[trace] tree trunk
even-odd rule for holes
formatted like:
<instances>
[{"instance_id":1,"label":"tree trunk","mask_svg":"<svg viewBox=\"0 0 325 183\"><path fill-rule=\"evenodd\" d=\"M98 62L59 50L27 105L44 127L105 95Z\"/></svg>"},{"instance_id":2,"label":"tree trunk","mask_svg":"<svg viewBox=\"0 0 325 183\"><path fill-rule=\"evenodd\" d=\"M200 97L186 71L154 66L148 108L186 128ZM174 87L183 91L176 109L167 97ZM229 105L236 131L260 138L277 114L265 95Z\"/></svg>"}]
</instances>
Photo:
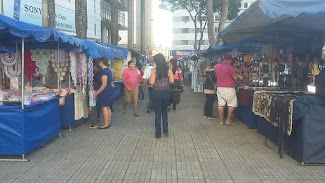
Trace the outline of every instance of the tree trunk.
<instances>
[{"instance_id":1,"label":"tree trunk","mask_svg":"<svg viewBox=\"0 0 325 183\"><path fill-rule=\"evenodd\" d=\"M75 20L76 32L76 36L82 39L86 39L87 37L87 0L75 0Z\"/></svg>"},{"instance_id":2,"label":"tree trunk","mask_svg":"<svg viewBox=\"0 0 325 183\"><path fill-rule=\"evenodd\" d=\"M118 26L118 1L114 0L112 0L111 3L111 33L110 37L111 41L111 44L117 45L119 40L118 29L119 31Z\"/></svg>"},{"instance_id":3,"label":"tree trunk","mask_svg":"<svg viewBox=\"0 0 325 183\"><path fill-rule=\"evenodd\" d=\"M194 45L194 53L197 53L198 49L197 51L197 32L198 34L197 27L197 15L195 15L194 22L195 34L195 38L194 42L195 40L193 47Z\"/></svg>"},{"instance_id":4,"label":"tree trunk","mask_svg":"<svg viewBox=\"0 0 325 183\"><path fill-rule=\"evenodd\" d=\"M208 29L208 36L210 47L214 46L215 44L216 46L216 38L214 32L214 23L213 6L213 0L207 0L207 17L208 25L207 23Z\"/></svg>"},{"instance_id":5,"label":"tree trunk","mask_svg":"<svg viewBox=\"0 0 325 183\"><path fill-rule=\"evenodd\" d=\"M56 28L55 23L55 0L47 0L48 10L48 27L55 28Z\"/></svg>"},{"instance_id":6,"label":"tree trunk","mask_svg":"<svg viewBox=\"0 0 325 183\"><path fill-rule=\"evenodd\" d=\"M228 13L229 5L229 0L223 0L223 5L222 10L221 17L219 25L219 29L218 29L220 33L224 28L226 23ZM218 37L217 43L218 45L222 44L222 40L219 38Z\"/></svg>"}]
</instances>

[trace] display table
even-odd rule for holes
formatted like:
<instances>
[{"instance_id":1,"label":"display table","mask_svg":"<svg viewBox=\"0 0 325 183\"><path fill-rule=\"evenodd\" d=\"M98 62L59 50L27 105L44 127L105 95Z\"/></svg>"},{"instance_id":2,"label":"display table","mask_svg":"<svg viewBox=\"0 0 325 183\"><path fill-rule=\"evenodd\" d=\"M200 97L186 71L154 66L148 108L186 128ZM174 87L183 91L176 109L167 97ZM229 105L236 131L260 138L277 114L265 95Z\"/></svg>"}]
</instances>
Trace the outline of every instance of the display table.
<instances>
[{"instance_id":1,"label":"display table","mask_svg":"<svg viewBox=\"0 0 325 183\"><path fill-rule=\"evenodd\" d=\"M310 164L317 163L315 164L325 163L325 125L324 121L325 117L325 102L315 95L306 94L296 99L293 103L292 126L291 133L285 136L285 140L283 146L284 151L303 164ZM262 117L258 116L257 121L258 132L269 139L278 146L281 138L280 128Z\"/></svg>"},{"instance_id":2,"label":"display table","mask_svg":"<svg viewBox=\"0 0 325 183\"><path fill-rule=\"evenodd\" d=\"M114 82L115 87L112 89L113 94L114 98L115 99L121 96L123 96L124 90L124 86L123 82Z\"/></svg>"},{"instance_id":3,"label":"display table","mask_svg":"<svg viewBox=\"0 0 325 183\"><path fill-rule=\"evenodd\" d=\"M34 103L25 107L25 109L21 109L21 106L0 106L0 155L23 155L37 148L46 143L55 137L59 135L61 123L60 119L59 104L59 97L56 97L48 101Z\"/></svg>"},{"instance_id":4,"label":"display table","mask_svg":"<svg viewBox=\"0 0 325 183\"><path fill-rule=\"evenodd\" d=\"M237 92L238 97L238 101L239 105L237 111L238 118L246 124L248 128L252 129L256 129L257 127L256 115L252 112L253 99L254 95L253 90L249 89L240 88L238 94Z\"/></svg>"},{"instance_id":5,"label":"display table","mask_svg":"<svg viewBox=\"0 0 325 183\"><path fill-rule=\"evenodd\" d=\"M65 104L62 106L60 106L60 111L61 127L64 128L70 128L78 125L84 122L85 120L85 118L82 118L78 120L75 120L74 115L75 117L74 106L74 93L70 93L70 94L66 96L65 100Z\"/></svg>"}]
</instances>

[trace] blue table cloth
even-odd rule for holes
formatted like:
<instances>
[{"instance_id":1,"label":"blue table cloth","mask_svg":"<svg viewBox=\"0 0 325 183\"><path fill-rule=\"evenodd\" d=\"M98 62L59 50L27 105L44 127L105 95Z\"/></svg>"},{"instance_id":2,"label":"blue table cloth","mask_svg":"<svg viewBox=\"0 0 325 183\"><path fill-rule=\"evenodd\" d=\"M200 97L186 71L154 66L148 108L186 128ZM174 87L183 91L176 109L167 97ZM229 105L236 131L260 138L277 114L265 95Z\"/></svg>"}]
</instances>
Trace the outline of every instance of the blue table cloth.
<instances>
[{"instance_id":1,"label":"blue table cloth","mask_svg":"<svg viewBox=\"0 0 325 183\"><path fill-rule=\"evenodd\" d=\"M85 121L85 118L80 118L82 119L76 120L74 118L74 94L72 93L68 95L67 95L65 99L65 104L62 106L60 106L60 111L61 127L63 128L67 128L79 125L80 124Z\"/></svg>"},{"instance_id":2,"label":"blue table cloth","mask_svg":"<svg viewBox=\"0 0 325 183\"><path fill-rule=\"evenodd\" d=\"M25 107L25 109L21 109L21 106L0 106L0 155L20 155L25 154L33 150L49 141L55 137L59 135L61 123L60 119L59 106L59 97L56 97L48 101L38 102Z\"/></svg>"}]
</instances>

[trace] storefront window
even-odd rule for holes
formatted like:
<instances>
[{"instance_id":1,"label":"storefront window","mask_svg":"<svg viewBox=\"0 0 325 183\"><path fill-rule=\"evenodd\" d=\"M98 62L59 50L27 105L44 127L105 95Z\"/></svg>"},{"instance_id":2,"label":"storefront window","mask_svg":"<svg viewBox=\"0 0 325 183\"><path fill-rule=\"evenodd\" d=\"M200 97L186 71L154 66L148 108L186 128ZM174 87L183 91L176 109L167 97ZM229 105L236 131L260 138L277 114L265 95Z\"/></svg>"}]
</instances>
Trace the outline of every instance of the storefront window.
<instances>
[{"instance_id":1,"label":"storefront window","mask_svg":"<svg viewBox=\"0 0 325 183\"><path fill-rule=\"evenodd\" d=\"M106 1L101 1L101 18L105 20L111 20L111 9L110 4Z\"/></svg>"}]
</instances>

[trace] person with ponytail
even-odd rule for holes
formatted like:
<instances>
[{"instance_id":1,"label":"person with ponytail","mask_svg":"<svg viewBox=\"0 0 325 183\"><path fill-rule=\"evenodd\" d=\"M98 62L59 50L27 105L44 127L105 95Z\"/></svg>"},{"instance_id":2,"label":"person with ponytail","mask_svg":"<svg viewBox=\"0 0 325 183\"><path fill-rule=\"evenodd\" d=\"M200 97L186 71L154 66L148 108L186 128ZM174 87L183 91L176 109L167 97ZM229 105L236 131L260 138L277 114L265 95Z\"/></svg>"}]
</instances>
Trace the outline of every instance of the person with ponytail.
<instances>
[{"instance_id":1,"label":"person with ponytail","mask_svg":"<svg viewBox=\"0 0 325 183\"><path fill-rule=\"evenodd\" d=\"M104 58L102 58L96 63L101 68L100 79L98 78L96 82L99 84L99 89L92 95L97 98L97 103L98 107L102 109L104 120L104 125L103 125L98 129L107 129L110 127L111 115L111 107L113 104L113 96L111 84L112 78L112 73L109 68L109 66L108 59Z\"/></svg>"}]
</instances>

